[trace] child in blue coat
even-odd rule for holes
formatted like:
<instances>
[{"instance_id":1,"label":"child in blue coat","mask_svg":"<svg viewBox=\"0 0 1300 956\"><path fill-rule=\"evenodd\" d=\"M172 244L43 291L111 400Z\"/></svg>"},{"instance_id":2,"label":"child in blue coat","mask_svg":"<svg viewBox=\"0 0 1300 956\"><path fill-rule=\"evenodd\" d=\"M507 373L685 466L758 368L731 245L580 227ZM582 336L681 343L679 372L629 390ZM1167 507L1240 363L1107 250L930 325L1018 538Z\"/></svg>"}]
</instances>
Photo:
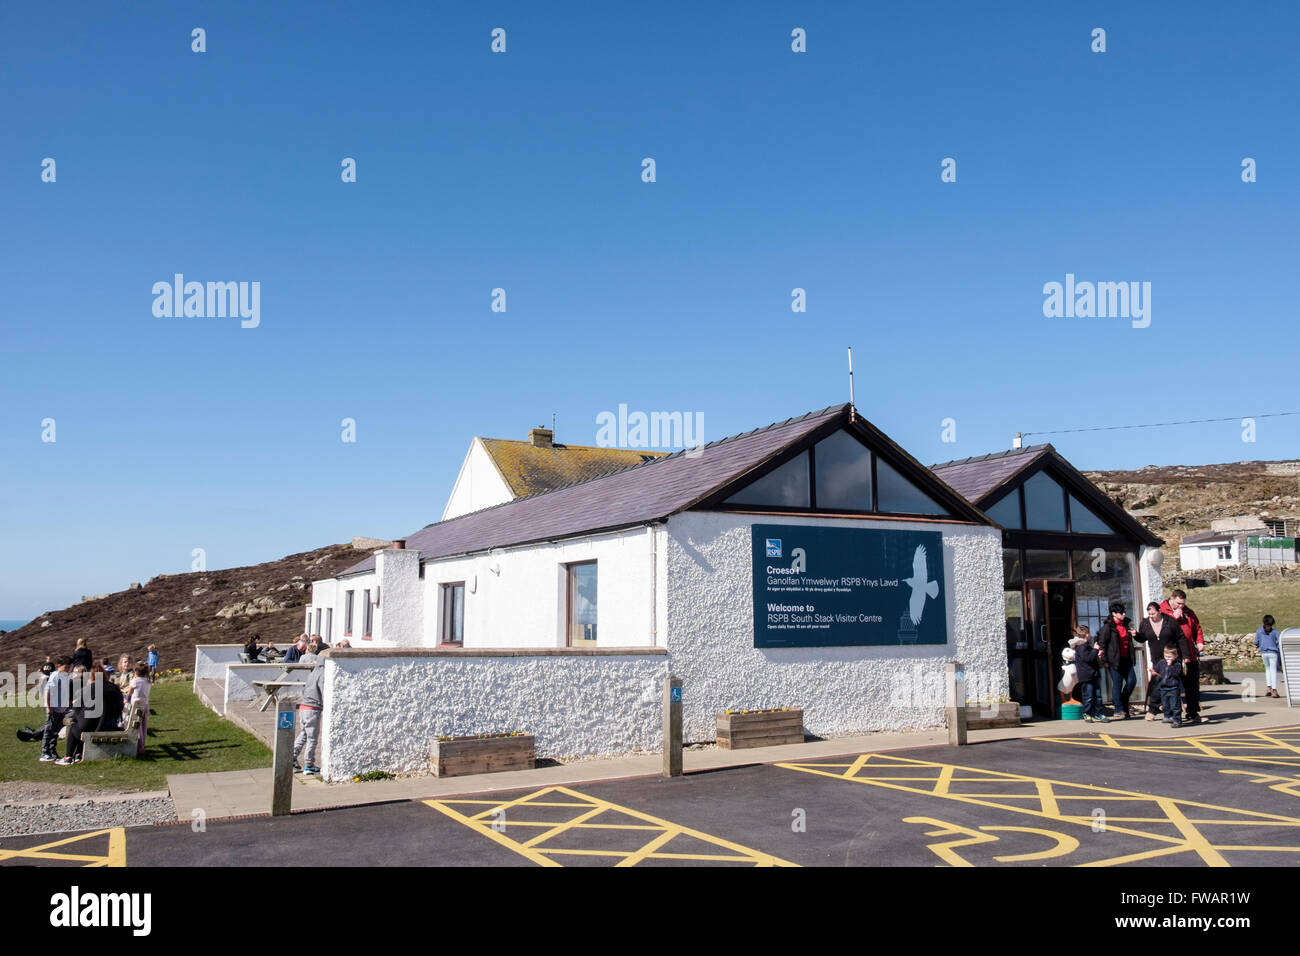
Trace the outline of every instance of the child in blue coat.
<instances>
[{"instance_id":1,"label":"child in blue coat","mask_svg":"<svg viewBox=\"0 0 1300 956\"><path fill-rule=\"evenodd\" d=\"M1165 646L1162 659L1155 662L1151 669L1151 676L1156 680L1161 698L1162 708L1165 714L1164 721L1176 728L1181 727L1181 696L1185 667L1180 659L1177 645L1171 642Z\"/></svg>"},{"instance_id":2,"label":"child in blue coat","mask_svg":"<svg viewBox=\"0 0 1300 956\"><path fill-rule=\"evenodd\" d=\"M1078 684L1081 694L1083 719L1088 722L1108 722L1104 712L1100 683L1100 672L1103 664L1100 658L1100 644L1092 638L1087 628L1081 625L1075 628L1075 636L1083 639L1076 647L1074 660Z\"/></svg>"}]
</instances>

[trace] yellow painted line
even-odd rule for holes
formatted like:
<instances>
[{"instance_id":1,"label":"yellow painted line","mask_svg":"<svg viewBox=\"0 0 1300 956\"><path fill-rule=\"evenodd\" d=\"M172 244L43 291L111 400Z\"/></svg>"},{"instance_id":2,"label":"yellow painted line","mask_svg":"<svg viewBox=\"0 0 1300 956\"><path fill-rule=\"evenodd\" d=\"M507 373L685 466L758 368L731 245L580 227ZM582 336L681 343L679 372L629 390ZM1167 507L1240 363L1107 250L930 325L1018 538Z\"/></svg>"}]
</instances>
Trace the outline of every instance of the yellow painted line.
<instances>
[{"instance_id":1,"label":"yellow painted line","mask_svg":"<svg viewBox=\"0 0 1300 956\"><path fill-rule=\"evenodd\" d=\"M1045 801L1038 810L1003 802L1004 796L987 799L954 792L941 792L938 786L933 789L901 786L886 778L869 775L849 778L821 771L816 763L780 763L775 766L891 789L932 796L1080 825L1091 825L1091 817L1063 816L1055 802L1061 800L1122 800L1156 805L1165 816L1142 821L1176 830L1177 836L1113 825L1117 818L1107 819L1107 830L1171 845L1169 852L1194 852L1210 866L1228 865L1218 848L1196 829L1196 821L1186 816L1189 810L1207 810L1213 813L1227 815L1227 819L1206 820L1201 825L1265 825L1300 829L1300 819L1255 811L1243 810L1083 784L887 755L877 753L875 762L869 761L863 765L870 775L874 770L902 766L930 768L939 772L932 782L937 783L957 770L982 774L999 781L1017 781L1034 786L1042 794L1045 784L1055 796L1050 812ZM1134 858L1127 856L1107 861L1094 861L1094 865L1107 864ZM1055 792L1057 787L1086 792L1079 794Z\"/></svg>"},{"instance_id":2,"label":"yellow painted line","mask_svg":"<svg viewBox=\"0 0 1300 956\"><path fill-rule=\"evenodd\" d=\"M551 860L545 856L512 840L488 826L482 826L476 819L465 816L435 800L425 800L424 803L471 828L515 852L526 857L541 866L561 866L558 862Z\"/></svg>"},{"instance_id":3,"label":"yellow painted line","mask_svg":"<svg viewBox=\"0 0 1300 956\"><path fill-rule=\"evenodd\" d=\"M1079 868L1092 867L1108 867L1185 852L1185 848L1180 845L1172 845L1138 852L1108 859L1077 864Z\"/></svg>"},{"instance_id":4,"label":"yellow painted line","mask_svg":"<svg viewBox=\"0 0 1300 956\"><path fill-rule=\"evenodd\" d=\"M477 820L496 815L496 813L510 809L511 807L530 802L530 798L534 794L526 794L511 801L498 802L490 806L489 809L482 811L473 817Z\"/></svg>"},{"instance_id":5,"label":"yellow painted line","mask_svg":"<svg viewBox=\"0 0 1300 956\"><path fill-rule=\"evenodd\" d=\"M496 808L504 805L501 800L475 800L458 798L441 801L448 804L461 804L484 805ZM528 803L527 806L552 807L587 807L591 804L574 802L547 802L537 801Z\"/></svg>"},{"instance_id":6,"label":"yellow painted line","mask_svg":"<svg viewBox=\"0 0 1300 956\"><path fill-rule=\"evenodd\" d=\"M1078 839L1055 831L1038 828L1007 826L984 826L979 828L985 832L1004 831L1032 833L1046 836L1056 841L1056 845L1046 850L1031 853L993 857L1000 862L1017 862L1048 859L1066 855L1077 849L1079 845Z\"/></svg>"},{"instance_id":7,"label":"yellow painted line","mask_svg":"<svg viewBox=\"0 0 1300 956\"><path fill-rule=\"evenodd\" d=\"M966 838L941 843L927 844L928 848L952 867L970 867L974 865L955 852L957 848L987 843L996 842L998 838L981 833L974 829L928 817L913 816L902 819L904 823L914 823L939 827L939 829L927 831L925 835L933 837L952 836L962 836Z\"/></svg>"},{"instance_id":8,"label":"yellow painted line","mask_svg":"<svg viewBox=\"0 0 1300 956\"><path fill-rule=\"evenodd\" d=\"M661 834L648 842L635 852L629 854L615 866L619 867L628 867L633 866L645 859L675 838L679 834L676 830L665 829Z\"/></svg>"},{"instance_id":9,"label":"yellow painted line","mask_svg":"<svg viewBox=\"0 0 1300 956\"><path fill-rule=\"evenodd\" d=\"M632 866L646 859L667 859L747 862L759 866L796 866L789 861L598 798L559 786L546 788L506 801L501 801L472 816L468 816L454 809L452 804L463 801L430 799L423 802L540 865L555 866L561 865L551 856L566 855L622 858L618 865ZM558 804L551 800L550 805L586 808L584 812L568 820L552 821L506 821L504 826L540 826L548 828L523 843L493 829L488 820L509 809L548 805L546 801L536 798L562 795L580 802ZM655 831L661 832L636 850L618 850L551 848L542 845L547 841L572 829L604 830ZM662 852L662 848L679 836L690 838L731 852L714 854ZM637 824L607 824L590 822L604 813L620 815L644 822ZM474 801L476 806L489 801Z\"/></svg>"},{"instance_id":10,"label":"yellow painted line","mask_svg":"<svg viewBox=\"0 0 1300 956\"><path fill-rule=\"evenodd\" d=\"M18 859L50 860L68 862L80 862L89 867L124 867L126 863L124 828L119 827L100 830L65 838L35 846L17 849L0 849L0 860ZM62 853L50 852L55 848L107 835L107 851L103 854Z\"/></svg>"},{"instance_id":11,"label":"yellow painted line","mask_svg":"<svg viewBox=\"0 0 1300 956\"><path fill-rule=\"evenodd\" d=\"M1278 740L1273 736L1267 732L1259 732L1259 736L1264 740L1280 748L1285 749L1300 755L1300 747L1281 740Z\"/></svg>"},{"instance_id":12,"label":"yellow painted line","mask_svg":"<svg viewBox=\"0 0 1300 956\"><path fill-rule=\"evenodd\" d=\"M597 829L630 830L659 831L661 827L644 824L614 824L592 823L573 824L573 829ZM555 822L541 821L529 821L509 820L507 826L512 827L553 827Z\"/></svg>"},{"instance_id":13,"label":"yellow painted line","mask_svg":"<svg viewBox=\"0 0 1300 956\"><path fill-rule=\"evenodd\" d=\"M1204 753L1207 747L1219 752L1214 755L1229 759L1238 759L1234 754L1221 752L1235 748L1250 750L1277 750L1300 755L1300 747L1289 742L1293 738L1300 745L1299 727L1254 731L1226 731L1166 739L1133 736L1119 737L1099 732L1092 741L1082 736L1032 738L1045 742L1163 753L1186 754Z\"/></svg>"},{"instance_id":14,"label":"yellow painted line","mask_svg":"<svg viewBox=\"0 0 1300 956\"><path fill-rule=\"evenodd\" d=\"M1157 803L1184 836L1190 846L1211 866L1224 867L1229 865L1219 852L1215 850L1208 840L1186 817L1177 801L1167 798L1158 798Z\"/></svg>"},{"instance_id":15,"label":"yellow painted line","mask_svg":"<svg viewBox=\"0 0 1300 956\"><path fill-rule=\"evenodd\" d=\"M551 828L531 838L522 845L532 847L539 843L565 832L576 824L583 822L604 812L606 808L602 806L594 806L572 820L553 825Z\"/></svg>"}]
</instances>

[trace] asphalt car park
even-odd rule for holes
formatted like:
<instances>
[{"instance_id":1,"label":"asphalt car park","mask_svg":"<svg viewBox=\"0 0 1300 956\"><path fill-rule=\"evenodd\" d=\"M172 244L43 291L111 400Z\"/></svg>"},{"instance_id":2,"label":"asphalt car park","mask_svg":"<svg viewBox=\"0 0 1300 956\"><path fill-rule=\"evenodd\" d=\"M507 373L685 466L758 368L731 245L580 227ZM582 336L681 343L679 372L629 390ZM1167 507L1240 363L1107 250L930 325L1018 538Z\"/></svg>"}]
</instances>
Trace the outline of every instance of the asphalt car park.
<instances>
[{"instance_id":1,"label":"asphalt car park","mask_svg":"<svg viewBox=\"0 0 1300 956\"><path fill-rule=\"evenodd\" d=\"M695 866L932 866L1073 865L1292 866L1300 853L1300 728L1153 738L1125 735L1119 723L1097 733L863 754L695 773L677 779L645 778L491 792L270 817L210 820L199 831L190 823L0 840L0 863L35 865L346 866L350 865Z\"/></svg>"}]
</instances>

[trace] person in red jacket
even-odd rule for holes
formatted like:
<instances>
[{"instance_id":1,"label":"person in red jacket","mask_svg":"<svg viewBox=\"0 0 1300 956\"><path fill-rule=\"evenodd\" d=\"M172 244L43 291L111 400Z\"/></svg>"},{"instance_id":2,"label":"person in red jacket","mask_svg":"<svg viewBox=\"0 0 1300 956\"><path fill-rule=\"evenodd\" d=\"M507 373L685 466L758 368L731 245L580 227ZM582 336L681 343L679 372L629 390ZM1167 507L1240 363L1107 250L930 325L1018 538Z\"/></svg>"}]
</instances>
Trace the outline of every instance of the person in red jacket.
<instances>
[{"instance_id":1,"label":"person in red jacket","mask_svg":"<svg viewBox=\"0 0 1300 956\"><path fill-rule=\"evenodd\" d=\"M1174 589L1167 600L1162 603L1160 610L1171 617L1178 625L1186 642L1184 690L1187 723L1198 723L1204 721L1199 715L1199 657L1204 645L1204 635L1196 614L1186 603L1186 593L1180 589Z\"/></svg>"}]
</instances>

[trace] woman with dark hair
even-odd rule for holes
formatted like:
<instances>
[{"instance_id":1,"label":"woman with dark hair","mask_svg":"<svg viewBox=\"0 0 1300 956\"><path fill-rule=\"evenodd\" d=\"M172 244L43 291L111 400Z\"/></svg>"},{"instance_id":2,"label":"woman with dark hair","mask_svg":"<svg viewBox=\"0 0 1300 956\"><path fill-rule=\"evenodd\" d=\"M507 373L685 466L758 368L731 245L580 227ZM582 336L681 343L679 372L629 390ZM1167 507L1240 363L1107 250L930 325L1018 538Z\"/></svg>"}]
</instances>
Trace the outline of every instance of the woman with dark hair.
<instances>
[{"instance_id":1,"label":"woman with dark hair","mask_svg":"<svg viewBox=\"0 0 1300 956\"><path fill-rule=\"evenodd\" d=\"M1133 664L1133 647L1135 635L1131 622L1126 615L1125 605L1114 601L1110 606L1110 615L1100 628L1096 638L1102 649L1103 664L1110 672L1115 719L1125 719L1131 716L1129 708L1130 698L1136 683L1136 674Z\"/></svg>"},{"instance_id":2,"label":"woman with dark hair","mask_svg":"<svg viewBox=\"0 0 1300 956\"><path fill-rule=\"evenodd\" d=\"M1146 645L1147 651L1148 689L1146 721L1155 721L1161 709L1161 693L1156 679L1155 664L1163 658L1165 646L1171 642L1176 644L1183 635L1176 621L1162 612L1158 603L1151 602L1146 605L1146 614L1138 629L1138 640Z\"/></svg>"}]
</instances>

